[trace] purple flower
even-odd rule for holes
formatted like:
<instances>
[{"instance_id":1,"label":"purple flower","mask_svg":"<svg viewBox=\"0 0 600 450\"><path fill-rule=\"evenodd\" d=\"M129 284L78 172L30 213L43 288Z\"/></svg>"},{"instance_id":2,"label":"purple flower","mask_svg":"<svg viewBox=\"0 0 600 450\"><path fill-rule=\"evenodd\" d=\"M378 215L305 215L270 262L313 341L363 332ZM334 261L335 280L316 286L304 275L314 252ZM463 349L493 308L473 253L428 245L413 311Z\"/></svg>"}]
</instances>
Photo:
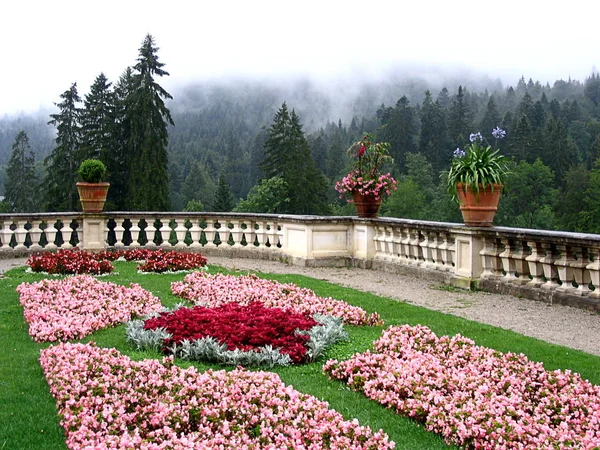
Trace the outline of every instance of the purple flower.
<instances>
[{"instance_id":1,"label":"purple flower","mask_svg":"<svg viewBox=\"0 0 600 450\"><path fill-rule=\"evenodd\" d=\"M478 133L472 133L469 138L470 140L470 142L481 141L479 142L483 141L483 138L480 132L476 132Z\"/></svg>"},{"instance_id":2,"label":"purple flower","mask_svg":"<svg viewBox=\"0 0 600 450\"><path fill-rule=\"evenodd\" d=\"M456 158L461 158L465 156L466 154L467 153L463 150L459 148L457 148L453 153L453 157Z\"/></svg>"},{"instance_id":3,"label":"purple flower","mask_svg":"<svg viewBox=\"0 0 600 450\"><path fill-rule=\"evenodd\" d=\"M499 139L503 139L505 136L506 135L506 131L498 127L497 127L493 129L492 134L494 138Z\"/></svg>"}]
</instances>

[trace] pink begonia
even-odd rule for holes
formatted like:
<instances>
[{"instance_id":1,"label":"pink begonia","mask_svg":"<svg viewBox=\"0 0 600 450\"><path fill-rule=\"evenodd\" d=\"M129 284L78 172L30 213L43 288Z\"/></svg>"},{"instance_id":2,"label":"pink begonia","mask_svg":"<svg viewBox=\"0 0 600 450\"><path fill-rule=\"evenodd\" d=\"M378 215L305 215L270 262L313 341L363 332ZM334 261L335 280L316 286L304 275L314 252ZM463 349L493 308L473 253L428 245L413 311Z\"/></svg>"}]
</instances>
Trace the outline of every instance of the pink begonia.
<instances>
[{"instance_id":1,"label":"pink begonia","mask_svg":"<svg viewBox=\"0 0 600 450\"><path fill-rule=\"evenodd\" d=\"M345 421L339 413L329 409L326 403L283 384L278 375L267 372L252 372L239 368L229 372L223 370L200 373L193 367L183 369L173 364L171 359L134 361L114 349L99 348L94 345L65 343L41 350L40 362L53 395L57 402L62 426L66 433L66 444L69 449L264 449L277 450L287 448L310 449L392 449L396 446L382 430L373 433L369 427L361 426L357 420Z\"/></svg>"},{"instance_id":2,"label":"pink begonia","mask_svg":"<svg viewBox=\"0 0 600 450\"><path fill-rule=\"evenodd\" d=\"M171 284L171 291L176 295L191 301L199 306L214 307L233 302L247 305L255 301L263 302L267 307L289 308L299 313L318 314L335 316L341 318L346 324L357 325L379 325L384 324L377 313L368 314L362 308L351 305L343 301L330 298L319 297L311 290L292 284L283 284L276 281L261 279L254 275L242 276L225 275L221 274L211 275L199 271L186 276L182 282L175 282Z\"/></svg>"},{"instance_id":3,"label":"pink begonia","mask_svg":"<svg viewBox=\"0 0 600 450\"><path fill-rule=\"evenodd\" d=\"M541 363L531 362L523 354L504 353L488 348L475 345L473 341L459 335L438 337L426 326L389 327L374 345L374 351L357 354L343 362L329 360L322 369L332 378L344 381L352 388L387 407L424 423L427 429L441 434L447 442L470 448L493 449L550 449L567 448L592 449L600 447L600 387L593 385L570 371L546 371Z\"/></svg>"},{"instance_id":4,"label":"pink begonia","mask_svg":"<svg viewBox=\"0 0 600 450\"><path fill-rule=\"evenodd\" d=\"M142 316L161 309L160 300L136 284L131 284L129 288L106 282L102 282L89 275L79 275L59 280L44 280L33 283L22 283L16 289L20 296L20 302L24 308L24 316L29 325L29 333L36 342L51 341L65 341L71 339L79 339L96 330L129 321L134 316Z\"/></svg>"}]
</instances>

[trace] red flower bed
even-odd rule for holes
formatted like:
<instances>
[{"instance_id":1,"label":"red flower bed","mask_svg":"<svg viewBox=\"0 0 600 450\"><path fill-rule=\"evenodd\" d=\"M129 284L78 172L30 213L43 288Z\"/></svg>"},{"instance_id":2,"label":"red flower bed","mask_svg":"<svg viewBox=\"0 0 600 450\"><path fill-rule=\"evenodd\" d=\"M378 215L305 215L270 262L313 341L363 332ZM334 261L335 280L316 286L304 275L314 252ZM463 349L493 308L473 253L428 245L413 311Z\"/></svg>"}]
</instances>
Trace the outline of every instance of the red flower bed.
<instances>
[{"instance_id":1,"label":"red flower bed","mask_svg":"<svg viewBox=\"0 0 600 450\"><path fill-rule=\"evenodd\" d=\"M138 270L145 272L154 272L158 273L179 271L186 270L191 270L203 267L207 264L207 259L200 254L196 253L157 250L148 252L144 262L138 266Z\"/></svg>"},{"instance_id":2,"label":"red flower bed","mask_svg":"<svg viewBox=\"0 0 600 450\"><path fill-rule=\"evenodd\" d=\"M100 259L93 253L76 249L67 250L59 250L55 253L51 252L41 252L30 256L27 263L33 272L46 272L50 274L92 274L97 275L110 273L114 268L108 259Z\"/></svg>"},{"instance_id":3,"label":"red flower bed","mask_svg":"<svg viewBox=\"0 0 600 450\"><path fill-rule=\"evenodd\" d=\"M258 302L254 302L247 305L231 303L214 308L199 307L181 308L169 313L162 313L157 317L146 320L144 328L152 331L162 327L173 336L164 340L164 349L168 354L168 347L174 343L180 344L183 340L195 341L209 336L226 345L228 350L250 351L268 345L280 349L280 353L289 355L293 363L297 364L306 361L308 335L296 334L294 330L308 330L320 324L306 314L298 314L289 309L269 308Z\"/></svg>"},{"instance_id":4,"label":"red flower bed","mask_svg":"<svg viewBox=\"0 0 600 450\"><path fill-rule=\"evenodd\" d=\"M45 272L51 274L89 274L98 275L112 272L114 268L110 262L122 258L128 261L144 261L137 269L146 272L155 272L160 273L164 272L196 269L206 265L207 259L202 255L195 253L188 253L173 251L139 249L110 251L90 252L75 248L67 250L63 249L54 252L42 252L31 255L27 262L33 272Z\"/></svg>"}]
</instances>

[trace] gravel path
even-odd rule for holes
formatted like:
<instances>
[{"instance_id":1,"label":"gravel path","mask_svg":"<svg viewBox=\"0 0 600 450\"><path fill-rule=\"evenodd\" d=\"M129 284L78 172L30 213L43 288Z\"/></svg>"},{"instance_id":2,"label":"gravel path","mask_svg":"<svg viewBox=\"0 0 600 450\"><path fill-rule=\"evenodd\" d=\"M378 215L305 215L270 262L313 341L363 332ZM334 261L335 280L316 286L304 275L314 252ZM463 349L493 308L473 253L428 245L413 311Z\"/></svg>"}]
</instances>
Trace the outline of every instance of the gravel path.
<instances>
[{"instance_id":1,"label":"gravel path","mask_svg":"<svg viewBox=\"0 0 600 450\"><path fill-rule=\"evenodd\" d=\"M503 328L512 330L518 333L600 356L600 315L567 306L554 305L503 295L480 292L440 290L439 285L407 276L378 271L350 268L310 268L283 264L275 261L244 259L235 259L210 256L209 263L243 271L253 271L269 273L292 273L304 275L392 298L415 305ZM26 258L0 260L0 273L15 267L25 265Z\"/></svg>"}]
</instances>

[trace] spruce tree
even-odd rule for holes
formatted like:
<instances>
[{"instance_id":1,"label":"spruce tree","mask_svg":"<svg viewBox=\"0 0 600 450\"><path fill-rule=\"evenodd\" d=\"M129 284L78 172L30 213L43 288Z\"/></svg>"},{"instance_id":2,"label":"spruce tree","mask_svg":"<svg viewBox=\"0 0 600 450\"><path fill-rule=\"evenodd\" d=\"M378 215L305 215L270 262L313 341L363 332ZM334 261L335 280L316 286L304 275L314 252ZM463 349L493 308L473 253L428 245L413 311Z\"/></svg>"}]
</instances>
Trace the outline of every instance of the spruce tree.
<instances>
[{"instance_id":1,"label":"spruce tree","mask_svg":"<svg viewBox=\"0 0 600 450\"><path fill-rule=\"evenodd\" d=\"M217 190L215 195L215 199L212 210L216 212L230 212L235 207L232 191L230 186L224 174L221 172L218 183Z\"/></svg>"},{"instance_id":2,"label":"spruce tree","mask_svg":"<svg viewBox=\"0 0 600 450\"><path fill-rule=\"evenodd\" d=\"M127 195L128 185L131 163L131 156L128 151L128 147L130 135L130 115L127 114L127 100L132 90L132 70L129 66L123 73L115 85L111 100L113 101L112 112L114 119L114 125L111 137L111 146L108 148L103 157L107 168L107 179L110 183L110 188L108 192L107 203L113 210L124 211L127 207Z\"/></svg>"},{"instance_id":3,"label":"spruce tree","mask_svg":"<svg viewBox=\"0 0 600 450\"><path fill-rule=\"evenodd\" d=\"M115 125L114 106L115 102L114 98L114 94L111 90L111 84L102 72L96 78L84 100L84 108L82 109L80 118L82 138L80 149L80 160L95 158L107 162L106 156L110 149L114 147Z\"/></svg>"},{"instance_id":4,"label":"spruce tree","mask_svg":"<svg viewBox=\"0 0 600 450\"><path fill-rule=\"evenodd\" d=\"M450 111L448 123L450 139L451 139L454 147L464 147L469 141L469 135L473 132L472 127L472 114L465 99L465 90L463 90L462 86L459 86L457 95L454 97Z\"/></svg>"},{"instance_id":5,"label":"spruce tree","mask_svg":"<svg viewBox=\"0 0 600 450\"><path fill-rule=\"evenodd\" d=\"M426 91L424 101L420 111L421 129L419 146L420 152L432 166L436 174L446 167L451 154L452 149L448 140L445 114L438 102L433 102L430 90Z\"/></svg>"},{"instance_id":6,"label":"spruce tree","mask_svg":"<svg viewBox=\"0 0 600 450\"><path fill-rule=\"evenodd\" d=\"M13 212L28 213L37 211L38 188L35 170L35 156L30 146L28 136L24 131L20 131L17 135L14 143L12 147L12 153L6 170L5 193L5 201L8 205L9 212Z\"/></svg>"},{"instance_id":7,"label":"spruce tree","mask_svg":"<svg viewBox=\"0 0 600 450\"><path fill-rule=\"evenodd\" d=\"M70 88L59 97L63 100L55 105L59 108L59 113L50 115L51 119L48 123L55 126L57 130L55 141L56 145L52 152L44 161L47 171L44 181L45 203L47 211L74 211L78 203L78 196L76 187L78 166L80 162L77 156L81 140L80 120L80 109L78 105L81 101L77 91L77 84L73 83Z\"/></svg>"},{"instance_id":8,"label":"spruce tree","mask_svg":"<svg viewBox=\"0 0 600 450\"><path fill-rule=\"evenodd\" d=\"M325 177L316 166L312 158L310 149L298 117L293 109L290 114L285 101L275 115L272 124L268 130L268 137L264 145L264 152L265 158L261 165L265 180L280 176L288 187L286 209L285 213L300 214L324 214L327 210L327 183Z\"/></svg>"},{"instance_id":9,"label":"spruce tree","mask_svg":"<svg viewBox=\"0 0 600 450\"><path fill-rule=\"evenodd\" d=\"M172 99L172 96L155 81L155 77L167 76L170 74L161 68L165 65L159 62L153 37L148 34L143 41L131 80L131 89L126 100L126 115L130 131L127 148L130 158L127 202L131 210L164 211L169 209L168 176L167 166L168 162L167 146L168 140L168 124L174 124L169 110L164 103L164 99Z\"/></svg>"}]
</instances>

